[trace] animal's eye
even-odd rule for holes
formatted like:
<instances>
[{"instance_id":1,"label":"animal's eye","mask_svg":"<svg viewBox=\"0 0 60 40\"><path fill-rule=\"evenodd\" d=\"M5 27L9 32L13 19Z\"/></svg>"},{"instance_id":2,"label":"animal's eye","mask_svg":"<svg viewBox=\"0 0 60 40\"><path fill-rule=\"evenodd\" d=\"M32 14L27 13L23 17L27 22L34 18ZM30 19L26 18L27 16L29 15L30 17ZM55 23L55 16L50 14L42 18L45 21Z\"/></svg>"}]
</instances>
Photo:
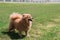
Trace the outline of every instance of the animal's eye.
<instances>
[{"instance_id":1,"label":"animal's eye","mask_svg":"<svg viewBox=\"0 0 60 40\"><path fill-rule=\"evenodd\" d=\"M29 18L28 20L30 20Z\"/></svg>"}]
</instances>

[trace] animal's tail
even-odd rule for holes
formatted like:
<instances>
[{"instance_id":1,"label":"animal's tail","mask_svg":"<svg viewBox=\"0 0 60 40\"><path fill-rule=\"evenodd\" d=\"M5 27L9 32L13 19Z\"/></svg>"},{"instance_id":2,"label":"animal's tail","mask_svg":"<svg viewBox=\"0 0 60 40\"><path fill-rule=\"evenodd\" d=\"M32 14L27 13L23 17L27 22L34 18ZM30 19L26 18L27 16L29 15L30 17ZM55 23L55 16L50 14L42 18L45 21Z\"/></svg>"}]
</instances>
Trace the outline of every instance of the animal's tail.
<instances>
[{"instance_id":1,"label":"animal's tail","mask_svg":"<svg viewBox=\"0 0 60 40\"><path fill-rule=\"evenodd\" d=\"M10 20L13 20L18 19L22 17L22 15L17 13L14 13L10 15Z\"/></svg>"}]
</instances>

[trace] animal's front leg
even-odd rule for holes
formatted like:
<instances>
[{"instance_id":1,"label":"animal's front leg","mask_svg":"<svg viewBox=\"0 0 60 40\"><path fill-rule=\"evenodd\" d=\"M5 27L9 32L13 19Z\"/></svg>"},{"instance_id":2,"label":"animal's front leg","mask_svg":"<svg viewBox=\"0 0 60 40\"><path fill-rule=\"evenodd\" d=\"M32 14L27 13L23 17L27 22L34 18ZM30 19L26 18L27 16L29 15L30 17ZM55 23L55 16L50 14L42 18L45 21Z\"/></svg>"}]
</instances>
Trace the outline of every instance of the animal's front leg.
<instances>
[{"instance_id":1,"label":"animal's front leg","mask_svg":"<svg viewBox=\"0 0 60 40\"><path fill-rule=\"evenodd\" d=\"M28 36L29 38L30 34L29 36L29 31L25 31L26 36Z\"/></svg>"}]
</instances>

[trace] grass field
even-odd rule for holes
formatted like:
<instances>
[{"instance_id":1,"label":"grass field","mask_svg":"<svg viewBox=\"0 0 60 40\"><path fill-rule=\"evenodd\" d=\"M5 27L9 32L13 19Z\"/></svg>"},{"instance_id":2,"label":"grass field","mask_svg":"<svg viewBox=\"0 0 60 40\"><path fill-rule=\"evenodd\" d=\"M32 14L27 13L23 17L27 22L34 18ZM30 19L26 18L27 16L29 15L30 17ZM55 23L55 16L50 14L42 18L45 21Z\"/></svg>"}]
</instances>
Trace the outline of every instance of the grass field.
<instances>
[{"instance_id":1,"label":"grass field","mask_svg":"<svg viewBox=\"0 0 60 40\"><path fill-rule=\"evenodd\" d=\"M0 3L0 40L11 40L15 39L18 40L16 39L21 40L60 40L60 4L26 4L12 3ZM20 37L16 34L18 33L10 33L6 32L8 31L9 17L9 15L13 12L18 12L22 14L25 13L30 13L33 17L34 18L33 21L33 25L31 30L30 31L30 37L18 38ZM13 34L13 35L12 36L12 34Z\"/></svg>"}]
</instances>

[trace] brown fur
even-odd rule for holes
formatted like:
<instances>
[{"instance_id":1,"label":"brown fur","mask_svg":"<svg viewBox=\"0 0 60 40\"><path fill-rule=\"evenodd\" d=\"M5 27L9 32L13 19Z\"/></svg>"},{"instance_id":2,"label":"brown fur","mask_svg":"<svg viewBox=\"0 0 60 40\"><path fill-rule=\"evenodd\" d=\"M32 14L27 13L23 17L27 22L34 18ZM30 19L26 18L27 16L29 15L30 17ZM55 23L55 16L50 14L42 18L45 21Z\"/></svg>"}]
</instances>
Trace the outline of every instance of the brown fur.
<instances>
[{"instance_id":1,"label":"brown fur","mask_svg":"<svg viewBox=\"0 0 60 40\"><path fill-rule=\"evenodd\" d=\"M31 29L32 22L32 18L30 14L23 14L23 15L16 13L14 13L10 15L10 22L9 27L9 31L11 31L15 29L16 29L20 32L19 33L21 37L21 32L24 31L27 36L29 33L30 27Z\"/></svg>"}]
</instances>

